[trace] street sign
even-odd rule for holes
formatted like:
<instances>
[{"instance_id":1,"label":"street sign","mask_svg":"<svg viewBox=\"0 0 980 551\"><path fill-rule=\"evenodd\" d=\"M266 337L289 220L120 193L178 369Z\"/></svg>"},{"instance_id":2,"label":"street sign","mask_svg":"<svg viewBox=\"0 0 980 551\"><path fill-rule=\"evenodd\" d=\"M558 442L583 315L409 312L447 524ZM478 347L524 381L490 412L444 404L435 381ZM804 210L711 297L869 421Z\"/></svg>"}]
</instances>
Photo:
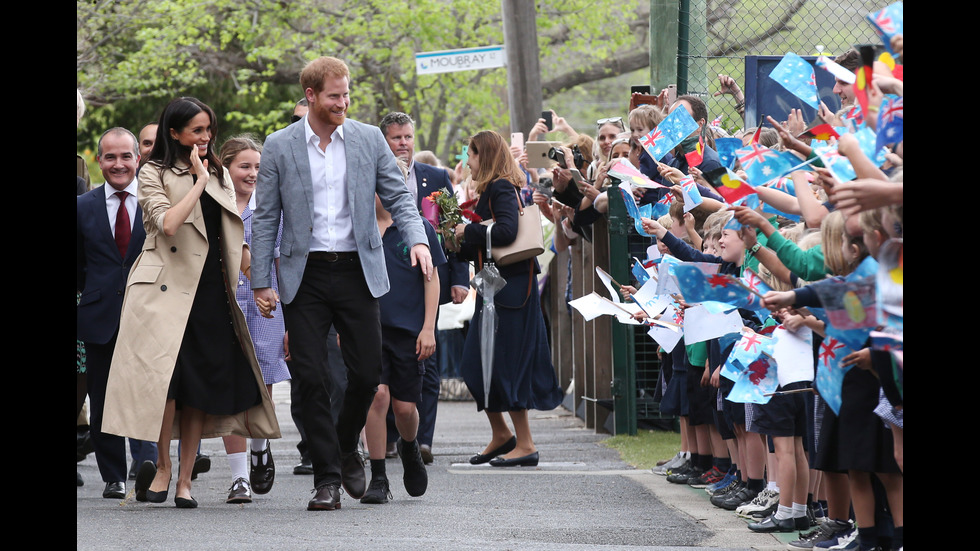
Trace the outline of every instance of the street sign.
<instances>
[{"instance_id":1,"label":"street sign","mask_svg":"<svg viewBox=\"0 0 980 551\"><path fill-rule=\"evenodd\" d=\"M419 53L415 55L417 74L431 74L502 67L505 65L504 46L492 46L463 49Z\"/></svg>"}]
</instances>

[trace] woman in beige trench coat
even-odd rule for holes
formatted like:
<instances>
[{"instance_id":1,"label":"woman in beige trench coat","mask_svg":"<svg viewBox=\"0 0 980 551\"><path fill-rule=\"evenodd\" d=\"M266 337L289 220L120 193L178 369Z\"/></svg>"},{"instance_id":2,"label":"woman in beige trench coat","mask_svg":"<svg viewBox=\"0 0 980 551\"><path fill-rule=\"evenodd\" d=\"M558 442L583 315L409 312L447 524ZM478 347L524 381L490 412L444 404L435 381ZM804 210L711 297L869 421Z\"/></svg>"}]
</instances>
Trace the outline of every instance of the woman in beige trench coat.
<instances>
[{"instance_id":1,"label":"woman in beige trench coat","mask_svg":"<svg viewBox=\"0 0 980 551\"><path fill-rule=\"evenodd\" d=\"M178 98L167 105L161 117L154 149L139 175L138 201L142 209L146 238L142 253L133 266L128 279L117 342L108 381L102 431L144 440L158 440L158 460L155 469L150 461L141 466L136 483L136 497L138 501L165 502L172 474L170 439L181 438L180 466L175 495L177 507L190 508L198 506L190 493L192 468L200 439L235 434L248 437L275 438L281 437L271 398L264 383L243 314L233 296L239 269L250 277L250 257L244 241L244 227L235 205L232 184L213 151L216 120L211 108L194 98Z\"/></svg>"}]
</instances>

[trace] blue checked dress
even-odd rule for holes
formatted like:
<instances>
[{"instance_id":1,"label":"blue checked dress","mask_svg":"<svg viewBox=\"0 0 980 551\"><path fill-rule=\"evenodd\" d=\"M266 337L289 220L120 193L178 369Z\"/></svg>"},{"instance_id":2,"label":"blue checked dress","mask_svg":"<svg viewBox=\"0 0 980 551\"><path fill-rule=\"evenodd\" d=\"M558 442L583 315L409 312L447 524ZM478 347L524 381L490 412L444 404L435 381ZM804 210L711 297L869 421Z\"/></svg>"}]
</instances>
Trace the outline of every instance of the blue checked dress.
<instances>
[{"instance_id":1,"label":"blue checked dress","mask_svg":"<svg viewBox=\"0 0 980 551\"><path fill-rule=\"evenodd\" d=\"M283 341L285 333L285 328L282 307L277 308L272 319L262 317L255 304L249 279L240 271L236 295L236 299L245 316L246 322L254 344L256 354L262 373L264 382L268 385L291 379L284 357ZM244 224L245 241L251 244L251 218L254 207L255 196L253 195L241 216ZM278 294L278 281L276 270L272 271L272 286ZM282 234L282 222L280 222L276 243L277 252ZM252 266L253 272L258 267Z\"/></svg>"}]
</instances>

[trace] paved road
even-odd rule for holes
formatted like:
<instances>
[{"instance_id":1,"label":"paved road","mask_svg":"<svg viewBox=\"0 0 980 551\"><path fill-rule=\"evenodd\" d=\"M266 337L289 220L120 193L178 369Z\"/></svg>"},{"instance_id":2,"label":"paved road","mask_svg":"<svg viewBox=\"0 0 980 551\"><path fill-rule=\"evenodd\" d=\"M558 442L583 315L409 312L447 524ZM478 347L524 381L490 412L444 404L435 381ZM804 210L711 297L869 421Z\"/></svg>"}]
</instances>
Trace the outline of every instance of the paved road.
<instances>
[{"instance_id":1,"label":"paved road","mask_svg":"<svg viewBox=\"0 0 980 551\"><path fill-rule=\"evenodd\" d=\"M201 505L196 511L175 509L172 494L166 504L136 503L130 482L126 500L105 500L93 455L77 465L86 483L76 491L77 545L78 550L136 550L231 549L293 550L312 549L349 550L601 550L752 549L772 551L786 547L773 535L753 534L734 515L711 507L703 491L666 483L664 478L628 466L576 417L561 407L550 412L531 412L532 431L542 459L538 467L504 469L469 465L466 458L483 449L490 434L485 415L476 412L474 402L441 402L435 434L435 463L429 466L429 491L420 498L408 497L401 482L402 468L398 458L386 463L394 500L386 505L364 505L344 495L340 511L309 512L304 509L311 496L312 476L294 476L291 469L298 461L298 434L289 417L289 384L279 384L273 391L284 439L272 443L278 470L274 489L247 506L225 504L231 477L220 439L205 440L202 449L213 457L212 470L197 479L192 492Z\"/></svg>"}]
</instances>

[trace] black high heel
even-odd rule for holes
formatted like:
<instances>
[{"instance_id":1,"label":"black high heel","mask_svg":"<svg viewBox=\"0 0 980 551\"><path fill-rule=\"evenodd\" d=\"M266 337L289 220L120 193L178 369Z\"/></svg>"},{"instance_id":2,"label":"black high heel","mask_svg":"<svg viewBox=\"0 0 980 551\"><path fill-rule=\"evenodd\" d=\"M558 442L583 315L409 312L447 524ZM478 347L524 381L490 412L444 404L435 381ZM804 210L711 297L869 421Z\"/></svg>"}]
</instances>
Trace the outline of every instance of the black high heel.
<instances>
[{"instance_id":1,"label":"black high heel","mask_svg":"<svg viewBox=\"0 0 980 551\"><path fill-rule=\"evenodd\" d=\"M512 436L507 442L485 454L476 454L469 459L470 464L476 465L486 463L498 456L508 453L516 448L516 436Z\"/></svg>"}]
</instances>

